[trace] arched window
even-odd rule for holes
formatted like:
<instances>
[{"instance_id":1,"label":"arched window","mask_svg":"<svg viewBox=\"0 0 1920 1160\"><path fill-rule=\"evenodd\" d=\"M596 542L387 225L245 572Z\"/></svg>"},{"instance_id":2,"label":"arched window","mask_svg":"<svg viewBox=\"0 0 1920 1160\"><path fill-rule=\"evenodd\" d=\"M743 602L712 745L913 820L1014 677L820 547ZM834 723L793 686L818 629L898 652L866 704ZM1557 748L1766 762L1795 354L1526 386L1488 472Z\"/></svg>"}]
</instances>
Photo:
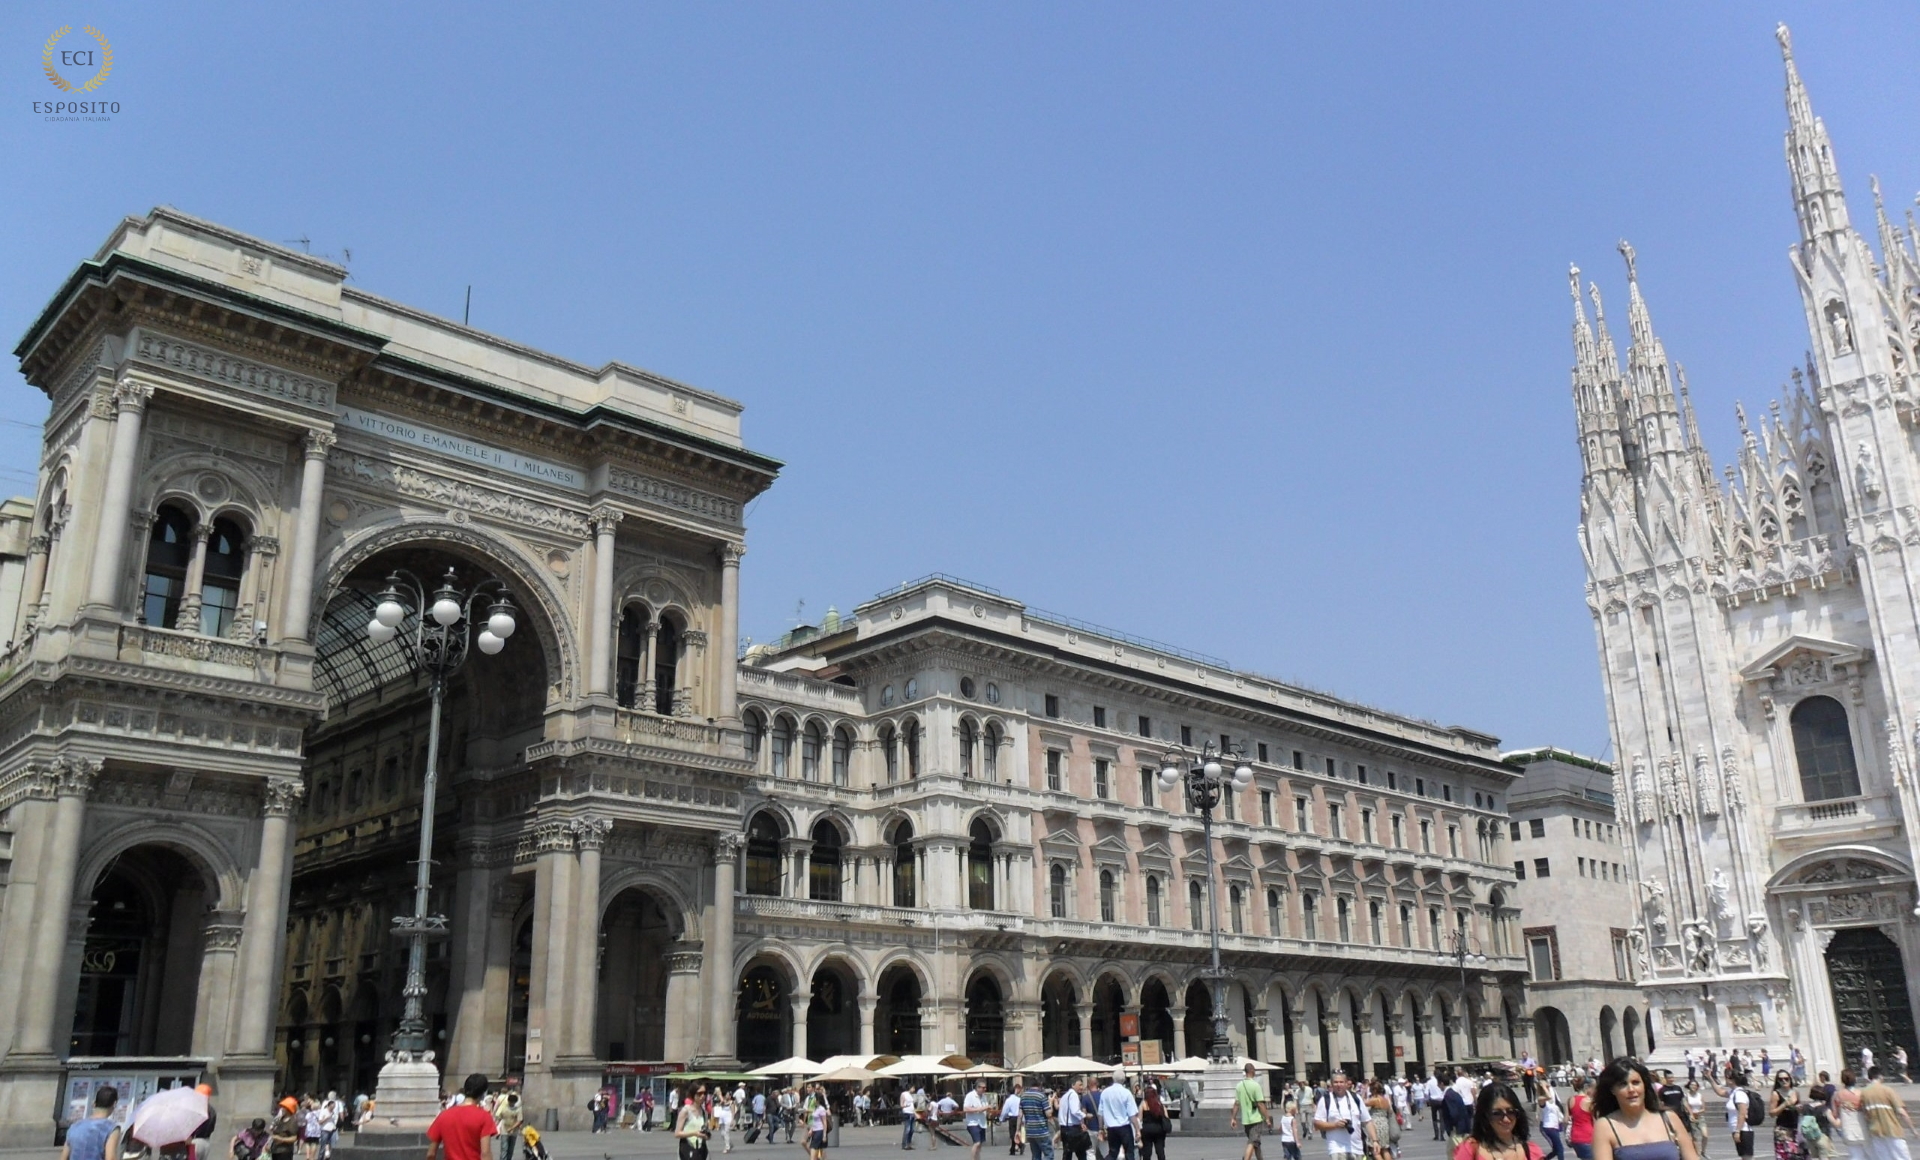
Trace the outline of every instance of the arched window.
<instances>
[{"instance_id":1,"label":"arched window","mask_svg":"<svg viewBox=\"0 0 1920 1160\"><path fill-rule=\"evenodd\" d=\"M832 784L844 787L850 784L850 757L854 742L852 732L845 727L839 727L834 731L832 745Z\"/></svg>"},{"instance_id":2,"label":"arched window","mask_svg":"<svg viewBox=\"0 0 1920 1160\"><path fill-rule=\"evenodd\" d=\"M886 779L888 783L897 782L899 774L899 747L897 734L892 725L883 725L880 732L881 743L886 767Z\"/></svg>"},{"instance_id":3,"label":"arched window","mask_svg":"<svg viewBox=\"0 0 1920 1160\"><path fill-rule=\"evenodd\" d=\"M968 866L968 886L969 908L987 910L994 909L993 832L984 819L976 819L969 829Z\"/></svg>"},{"instance_id":4,"label":"arched window","mask_svg":"<svg viewBox=\"0 0 1920 1160\"><path fill-rule=\"evenodd\" d=\"M192 553L192 520L184 513L173 506L164 506L158 511L150 532L144 577L142 614L147 625L165 628L174 627L186 590L186 577Z\"/></svg>"},{"instance_id":5,"label":"arched window","mask_svg":"<svg viewBox=\"0 0 1920 1160\"><path fill-rule=\"evenodd\" d=\"M960 771L963 778L972 778L974 774L974 758L977 736L977 729L971 718L963 718L960 724L959 742L960 746Z\"/></svg>"},{"instance_id":6,"label":"arched window","mask_svg":"<svg viewBox=\"0 0 1920 1160\"><path fill-rule=\"evenodd\" d=\"M1316 896L1310 892L1302 892L1302 913L1304 937L1309 940L1317 940L1317 903Z\"/></svg>"},{"instance_id":7,"label":"arched window","mask_svg":"<svg viewBox=\"0 0 1920 1160\"><path fill-rule=\"evenodd\" d=\"M1231 931L1236 934L1244 933L1244 915L1243 894L1240 886L1236 884L1229 887L1229 895L1230 912L1229 916Z\"/></svg>"},{"instance_id":8,"label":"arched window","mask_svg":"<svg viewBox=\"0 0 1920 1160\"><path fill-rule=\"evenodd\" d=\"M1804 800L1813 801L1858 796L1861 792L1846 713L1840 703L1831 697L1815 696L1802 700L1791 713L1791 723Z\"/></svg>"},{"instance_id":9,"label":"arched window","mask_svg":"<svg viewBox=\"0 0 1920 1160\"><path fill-rule=\"evenodd\" d=\"M1111 923L1117 921L1117 885L1114 873L1109 869L1101 869L1099 877L1099 901L1101 921Z\"/></svg>"},{"instance_id":10,"label":"arched window","mask_svg":"<svg viewBox=\"0 0 1920 1160\"><path fill-rule=\"evenodd\" d=\"M1204 930L1204 908L1203 889L1201 883L1196 879L1189 880L1188 903L1190 925L1193 930Z\"/></svg>"},{"instance_id":11,"label":"arched window","mask_svg":"<svg viewBox=\"0 0 1920 1160\"><path fill-rule=\"evenodd\" d=\"M745 878L745 892L752 895L779 896L781 892L782 873L781 828L772 816L762 812L752 820L747 831Z\"/></svg>"},{"instance_id":12,"label":"arched window","mask_svg":"<svg viewBox=\"0 0 1920 1160\"><path fill-rule=\"evenodd\" d=\"M1147 925L1157 927L1161 925L1162 919L1160 880L1155 876L1149 876L1145 883Z\"/></svg>"},{"instance_id":13,"label":"arched window","mask_svg":"<svg viewBox=\"0 0 1920 1160\"><path fill-rule=\"evenodd\" d=\"M784 715L777 715L774 719L771 737L771 774L777 778L786 778L790 776L790 756L793 743L794 727L792 720Z\"/></svg>"},{"instance_id":14,"label":"arched window","mask_svg":"<svg viewBox=\"0 0 1920 1160\"><path fill-rule=\"evenodd\" d=\"M820 781L820 761L825 742L823 729L818 721L809 721L802 732L801 773L803 780L815 782Z\"/></svg>"},{"instance_id":15,"label":"arched window","mask_svg":"<svg viewBox=\"0 0 1920 1160\"><path fill-rule=\"evenodd\" d=\"M240 601L240 591L245 562L244 536L237 525L229 519L217 519L207 543L202 579L200 631L206 635L224 638L232 633Z\"/></svg>"},{"instance_id":16,"label":"arched window","mask_svg":"<svg viewBox=\"0 0 1920 1160\"><path fill-rule=\"evenodd\" d=\"M661 715L672 715L675 708L675 696L677 689L677 673L681 639L680 626L670 618L661 617L654 643L654 711Z\"/></svg>"},{"instance_id":17,"label":"arched window","mask_svg":"<svg viewBox=\"0 0 1920 1160\"><path fill-rule=\"evenodd\" d=\"M1064 864L1056 862L1049 867L1049 893L1050 913L1053 918L1066 918L1068 914L1067 871Z\"/></svg>"},{"instance_id":18,"label":"arched window","mask_svg":"<svg viewBox=\"0 0 1920 1160\"><path fill-rule=\"evenodd\" d=\"M749 710L744 715L744 742L747 758L758 772L765 733L765 720L757 711Z\"/></svg>"},{"instance_id":19,"label":"arched window","mask_svg":"<svg viewBox=\"0 0 1920 1160\"><path fill-rule=\"evenodd\" d=\"M890 841L894 854L892 893L894 906L910 908L915 907L915 864L916 852L913 843L913 829L909 823L902 821L895 826Z\"/></svg>"},{"instance_id":20,"label":"arched window","mask_svg":"<svg viewBox=\"0 0 1920 1160\"><path fill-rule=\"evenodd\" d=\"M842 836L839 828L830 821L823 820L815 824L811 833L812 847L809 856L809 899L823 901L839 901L841 897L841 880Z\"/></svg>"},{"instance_id":21,"label":"arched window","mask_svg":"<svg viewBox=\"0 0 1920 1160\"><path fill-rule=\"evenodd\" d=\"M983 744L983 767L985 780L998 781L998 751L1001 739L1001 732L997 725L989 724L982 734Z\"/></svg>"},{"instance_id":22,"label":"arched window","mask_svg":"<svg viewBox=\"0 0 1920 1160\"><path fill-rule=\"evenodd\" d=\"M903 726L903 747L905 751L906 773L909 778L917 778L920 771L920 727L918 721L910 718Z\"/></svg>"},{"instance_id":23,"label":"arched window","mask_svg":"<svg viewBox=\"0 0 1920 1160\"><path fill-rule=\"evenodd\" d=\"M640 673L646 618L642 608L629 604L621 612L617 638L616 667L616 700L621 707L634 708L640 692Z\"/></svg>"},{"instance_id":24,"label":"arched window","mask_svg":"<svg viewBox=\"0 0 1920 1160\"><path fill-rule=\"evenodd\" d=\"M1384 945L1385 941L1383 925L1383 914L1382 903L1377 900L1369 900L1369 917L1370 939L1376 945Z\"/></svg>"},{"instance_id":25,"label":"arched window","mask_svg":"<svg viewBox=\"0 0 1920 1160\"><path fill-rule=\"evenodd\" d=\"M1271 888L1266 891L1266 904L1268 932L1271 937L1285 937L1286 933L1284 927L1281 906L1280 893L1278 889Z\"/></svg>"}]
</instances>

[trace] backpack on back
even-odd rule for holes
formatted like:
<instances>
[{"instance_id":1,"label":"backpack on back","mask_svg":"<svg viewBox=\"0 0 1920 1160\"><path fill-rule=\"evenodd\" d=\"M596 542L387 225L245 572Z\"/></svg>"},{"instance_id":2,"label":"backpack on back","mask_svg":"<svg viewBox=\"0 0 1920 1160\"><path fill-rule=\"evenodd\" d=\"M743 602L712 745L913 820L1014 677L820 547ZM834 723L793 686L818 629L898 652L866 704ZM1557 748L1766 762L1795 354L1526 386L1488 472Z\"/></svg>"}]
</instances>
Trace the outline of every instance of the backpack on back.
<instances>
[{"instance_id":1,"label":"backpack on back","mask_svg":"<svg viewBox=\"0 0 1920 1160\"><path fill-rule=\"evenodd\" d=\"M1748 1127L1758 1127L1765 1123L1767 1113L1765 1105L1757 1093L1751 1088L1744 1089L1747 1099L1747 1106L1745 1122Z\"/></svg>"}]
</instances>

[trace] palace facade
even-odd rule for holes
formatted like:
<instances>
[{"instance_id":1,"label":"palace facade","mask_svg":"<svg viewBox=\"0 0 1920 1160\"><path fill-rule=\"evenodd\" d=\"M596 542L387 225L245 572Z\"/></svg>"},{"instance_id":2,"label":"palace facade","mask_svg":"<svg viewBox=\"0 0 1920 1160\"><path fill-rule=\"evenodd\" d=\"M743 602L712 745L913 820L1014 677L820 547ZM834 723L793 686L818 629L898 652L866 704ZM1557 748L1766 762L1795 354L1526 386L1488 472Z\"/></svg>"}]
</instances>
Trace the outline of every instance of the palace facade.
<instances>
[{"instance_id":1,"label":"palace facade","mask_svg":"<svg viewBox=\"0 0 1920 1160\"><path fill-rule=\"evenodd\" d=\"M427 682L400 647L368 640L374 598L394 571L509 586L521 625L500 656L473 656L448 686L434 833L434 901L451 934L430 944L427 984L434 1061L448 1072L522 1076L531 1101L571 1122L614 1063L726 1066L799 1053L955 1051L1017 1063L1054 1049L1111 1057L1193 1052L1205 1007L1207 854L1198 818L1149 777L1171 746L1245 744L1257 777L1216 822L1212 848L1236 1041L1303 1073L1525 1051L1529 1031L1503 824L1511 768L1489 736L1405 718L1238 671L1218 661L1042 614L978 586L932 577L741 658L736 642L743 507L780 469L741 441L739 404L624 364L585 367L359 291L334 264L165 209L123 222L59 290L16 348L26 378L51 399L37 493L10 521L0 588L20 593L0 677L0 1143L43 1143L86 1083L208 1073L226 1109L264 1108L279 1088L370 1089L400 1014L405 957L392 920L409 912L426 752Z\"/></svg>"}]
</instances>

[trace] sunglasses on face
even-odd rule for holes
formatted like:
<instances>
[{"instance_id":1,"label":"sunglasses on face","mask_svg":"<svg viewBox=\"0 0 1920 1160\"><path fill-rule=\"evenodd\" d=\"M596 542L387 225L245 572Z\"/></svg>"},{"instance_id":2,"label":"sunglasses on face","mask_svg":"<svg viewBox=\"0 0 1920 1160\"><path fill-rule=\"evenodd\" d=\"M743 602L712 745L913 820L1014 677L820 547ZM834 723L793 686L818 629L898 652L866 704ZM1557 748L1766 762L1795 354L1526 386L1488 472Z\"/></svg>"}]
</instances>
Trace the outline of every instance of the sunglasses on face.
<instances>
[{"instance_id":1,"label":"sunglasses on face","mask_svg":"<svg viewBox=\"0 0 1920 1160\"><path fill-rule=\"evenodd\" d=\"M1512 1119L1516 1117L1517 1113L1515 1109L1511 1108L1494 1108L1489 1110L1488 1114L1490 1118Z\"/></svg>"}]
</instances>

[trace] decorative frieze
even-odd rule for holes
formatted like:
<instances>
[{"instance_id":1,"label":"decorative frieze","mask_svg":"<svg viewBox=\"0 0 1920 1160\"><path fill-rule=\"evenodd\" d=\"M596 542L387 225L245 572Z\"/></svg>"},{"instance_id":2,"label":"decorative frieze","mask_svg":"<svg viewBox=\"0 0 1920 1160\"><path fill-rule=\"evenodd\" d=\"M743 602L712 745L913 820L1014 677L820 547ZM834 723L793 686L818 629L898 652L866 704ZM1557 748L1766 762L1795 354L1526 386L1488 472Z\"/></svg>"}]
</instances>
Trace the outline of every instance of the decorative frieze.
<instances>
[{"instance_id":1,"label":"decorative frieze","mask_svg":"<svg viewBox=\"0 0 1920 1160\"><path fill-rule=\"evenodd\" d=\"M470 481L454 479L335 448L328 458L328 468L334 475L350 483L384 489L437 506L582 539L589 534L589 520L584 513L478 485Z\"/></svg>"},{"instance_id":2,"label":"decorative frieze","mask_svg":"<svg viewBox=\"0 0 1920 1160\"><path fill-rule=\"evenodd\" d=\"M329 410L334 406L335 388L333 384L149 332L141 332L133 356L136 360L260 396L319 410Z\"/></svg>"},{"instance_id":3,"label":"decorative frieze","mask_svg":"<svg viewBox=\"0 0 1920 1160\"><path fill-rule=\"evenodd\" d=\"M616 466L608 466L607 486L610 490L650 504L730 524L740 523L740 505L733 500L679 484L672 483Z\"/></svg>"}]
</instances>

